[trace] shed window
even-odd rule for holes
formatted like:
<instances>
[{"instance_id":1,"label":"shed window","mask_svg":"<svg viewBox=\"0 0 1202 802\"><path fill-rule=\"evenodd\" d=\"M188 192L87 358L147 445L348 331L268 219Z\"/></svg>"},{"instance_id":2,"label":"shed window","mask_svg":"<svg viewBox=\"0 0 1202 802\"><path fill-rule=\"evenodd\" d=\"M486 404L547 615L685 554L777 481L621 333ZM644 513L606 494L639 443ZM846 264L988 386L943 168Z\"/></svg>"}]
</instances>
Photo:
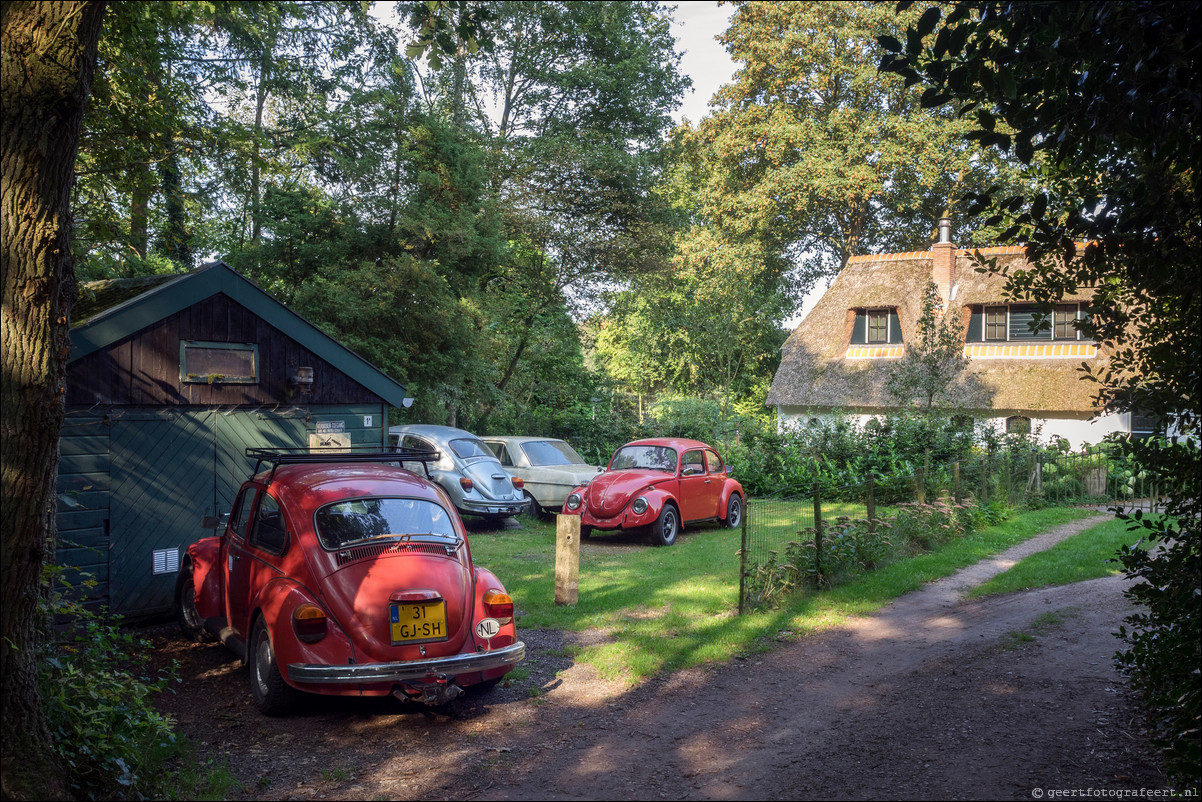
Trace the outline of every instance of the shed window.
<instances>
[{"instance_id":1,"label":"shed window","mask_svg":"<svg viewBox=\"0 0 1202 802\"><path fill-rule=\"evenodd\" d=\"M248 343L181 341L180 352L180 363L181 383L245 383L252 384L258 382L258 348L256 344Z\"/></svg>"}]
</instances>

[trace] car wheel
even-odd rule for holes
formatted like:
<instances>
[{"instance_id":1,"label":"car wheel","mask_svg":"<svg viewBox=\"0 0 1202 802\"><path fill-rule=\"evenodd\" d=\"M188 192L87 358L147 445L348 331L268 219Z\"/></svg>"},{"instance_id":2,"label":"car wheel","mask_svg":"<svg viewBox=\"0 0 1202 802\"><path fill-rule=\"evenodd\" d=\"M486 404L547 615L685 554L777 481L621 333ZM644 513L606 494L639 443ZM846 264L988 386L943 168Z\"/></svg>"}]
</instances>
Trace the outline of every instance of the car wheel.
<instances>
[{"instance_id":1,"label":"car wheel","mask_svg":"<svg viewBox=\"0 0 1202 802\"><path fill-rule=\"evenodd\" d=\"M591 537L593 530L592 526L585 525L581 525L580 534L582 539L587 539Z\"/></svg>"},{"instance_id":2,"label":"car wheel","mask_svg":"<svg viewBox=\"0 0 1202 802\"><path fill-rule=\"evenodd\" d=\"M262 713L272 716L282 715L294 707L297 697L297 691L287 684L278 668L268 629L261 616L253 628L248 657L250 664L250 680L252 696L256 705Z\"/></svg>"},{"instance_id":3,"label":"car wheel","mask_svg":"<svg viewBox=\"0 0 1202 802\"><path fill-rule=\"evenodd\" d=\"M527 506L522 513L536 520L548 520L550 517L529 491L523 491L526 501Z\"/></svg>"},{"instance_id":4,"label":"car wheel","mask_svg":"<svg viewBox=\"0 0 1202 802\"><path fill-rule=\"evenodd\" d=\"M680 529L679 513L673 504L665 504L656 522L652 525L651 534L652 544L658 546L672 546L676 540Z\"/></svg>"},{"instance_id":5,"label":"car wheel","mask_svg":"<svg viewBox=\"0 0 1202 802\"><path fill-rule=\"evenodd\" d=\"M743 506L741 497L736 493L732 493L728 501L726 515L722 522L729 528L737 528L741 525L743 517Z\"/></svg>"},{"instance_id":6,"label":"car wheel","mask_svg":"<svg viewBox=\"0 0 1202 802\"><path fill-rule=\"evenodd\" d=\"M175 586L174 605L177 620L181 631L185 638L193 642L200 643L208 640L212 637L204 627L204 623L195 606L195 590L193 577L194 573L192 565L189 561L179 573Z\"/></svg>"}]
</instances>

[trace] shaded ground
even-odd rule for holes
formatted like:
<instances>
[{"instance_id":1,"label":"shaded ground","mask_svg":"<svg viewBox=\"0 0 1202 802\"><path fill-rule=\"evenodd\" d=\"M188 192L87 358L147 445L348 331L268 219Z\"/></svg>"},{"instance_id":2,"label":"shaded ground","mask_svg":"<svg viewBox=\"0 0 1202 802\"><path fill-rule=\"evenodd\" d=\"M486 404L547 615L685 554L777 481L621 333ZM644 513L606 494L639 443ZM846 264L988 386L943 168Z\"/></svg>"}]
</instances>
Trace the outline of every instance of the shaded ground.
<instances>
[{"instance_id":1,"label":"shaded ground","mask_svg":"<svg viewBox=\"0 0 1202 802\"><path fill-rule=\"evenodd\" d=\"M186 644L165 627L152 632L163 660L179 659L185 682L162 706L207 753L224 759L241 784L233 798L426 799L785 799L1032 799L1036 789L1092 788L1100 792L1165 787L1156 759L1148 746L1139 706L1110 661L1120 644L1112 634L1128 609L1121 576L965 603L959 595L1017 560L1101 520L1091 519L1062 527L900 599L877 614L821 635L795 640L783 632L780 650L720 667L688 670L630 691L598 679L588 667L574 665L563 647L600 634L522 631L530 656L515 681L434 712L396 702L315 698L303 714L284 719L263 718L250 703L246 671L220 646Z\"/></svg>"}]
</instances>

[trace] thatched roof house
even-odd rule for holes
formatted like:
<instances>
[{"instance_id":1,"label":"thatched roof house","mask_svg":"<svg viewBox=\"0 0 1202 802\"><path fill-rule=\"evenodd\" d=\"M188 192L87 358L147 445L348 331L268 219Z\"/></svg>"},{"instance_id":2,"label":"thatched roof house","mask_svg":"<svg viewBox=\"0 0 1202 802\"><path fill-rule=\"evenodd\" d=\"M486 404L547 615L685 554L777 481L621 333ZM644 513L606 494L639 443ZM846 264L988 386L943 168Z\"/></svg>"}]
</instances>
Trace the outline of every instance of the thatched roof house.
<instances>
[{"instance_id":1,"label":"thatched roof house","mask_svg":"<svg viewBox=\"0 0 1202 802\"><path fill-rule=\"evenodd\" d=\"M1003 292L1004 276L976 271L975 252L996 261L1000 267L1021 267L1027 264L1020 248L957 249L950 241L950 223L941 221L941 240L929 251L853 257L785 344L767 403L777 408L780 424L803 423L837 412L867 417L886 413L899 405L885 389L889 371L915 339L926 283L934 280L949 315L960 315L965 329L965 354L971 358L968 367L949 388L946 402L979 419L993 420L998 426L1040 425L1044 437L1061 436L1073 443L1096 442L1111 431L1130 431L1128 415L1094 419L1098 412L1092 400L1096 385L1080 379L1082 362L1095 368L1107 358L1092 341L1082 338L1070 321L1088 313L1089 290L1067 298L1039 331L1030 330L1034 306L1007 302Z\"/></svg>"}]
</instances>

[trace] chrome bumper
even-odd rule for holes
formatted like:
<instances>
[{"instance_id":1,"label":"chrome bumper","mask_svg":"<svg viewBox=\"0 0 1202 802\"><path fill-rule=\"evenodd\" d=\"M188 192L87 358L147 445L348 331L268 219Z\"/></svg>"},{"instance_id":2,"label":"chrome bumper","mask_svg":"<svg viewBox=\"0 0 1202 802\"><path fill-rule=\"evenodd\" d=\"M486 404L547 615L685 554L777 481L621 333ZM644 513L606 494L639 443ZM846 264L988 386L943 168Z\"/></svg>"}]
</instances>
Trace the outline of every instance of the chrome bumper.
<instances>
[{"instance_id":1,"label":"chrome bumper","mask_svg":"<svg viewBox=\"0 0 1202 802\"><path fill-rule=\"evenodd\" d=\"M520 514L526 508L526 502L494 501L490 502L486 501L464 500L461 507L462 511L470 514L493 515L504 515L511 516Z\"/></svg>"},{"instance_id":2,"label":"chrome bumper","mask_svg":"<svg viewBox=\"0 0 1202 802\"><path fill-rule=\"evenodd\" d=\"M289 679L296 683L325 684L335 683L344 684L399 682L485 671L515 664L524 659L525 647L523 641L491 651L421 660L357 665L289 664L287 668Z\"/></svg>"}]
</instances>

